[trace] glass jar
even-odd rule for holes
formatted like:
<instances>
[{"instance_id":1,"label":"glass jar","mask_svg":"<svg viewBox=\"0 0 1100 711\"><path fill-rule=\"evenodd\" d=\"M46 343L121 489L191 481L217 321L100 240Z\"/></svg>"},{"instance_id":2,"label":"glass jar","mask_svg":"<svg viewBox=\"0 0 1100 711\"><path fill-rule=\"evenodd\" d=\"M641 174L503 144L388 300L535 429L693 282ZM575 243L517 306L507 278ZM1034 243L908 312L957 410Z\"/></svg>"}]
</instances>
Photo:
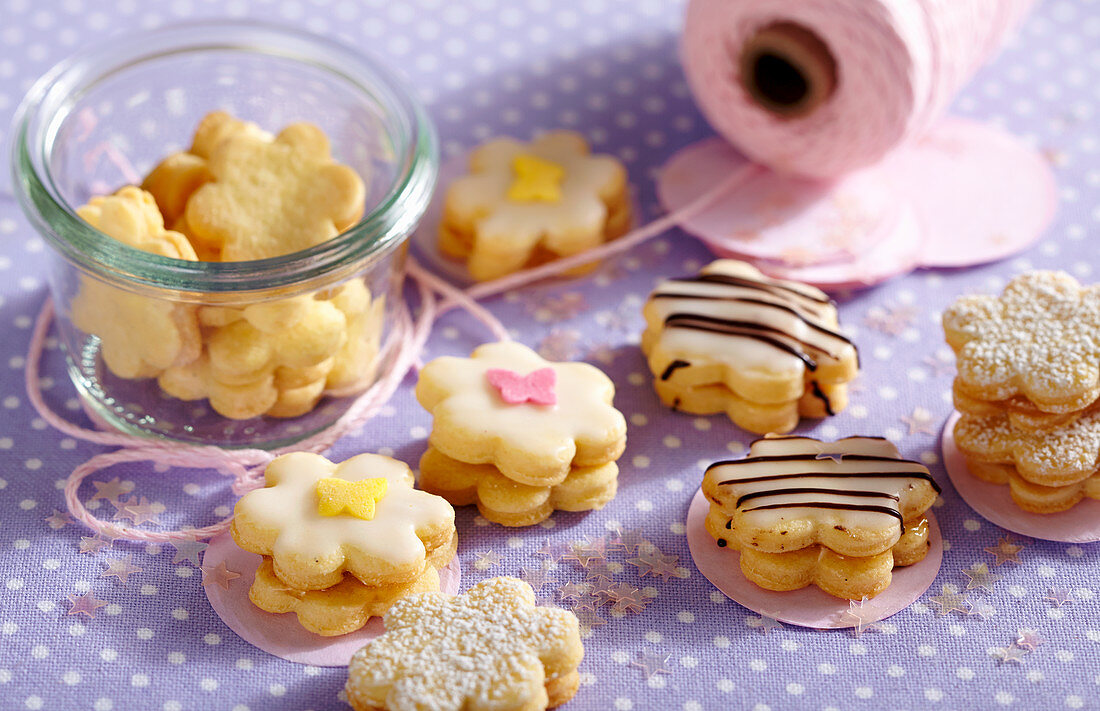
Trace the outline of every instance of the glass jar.
<instances>
[{"instance_id":1,"label":"glass jar","mask_svg":"<svg viewBox=\"0 0 1100 711\"><path fill-rule=\"evenodd\" d=\"M392 361L388 341L399 301L406 240L426 208L437 177L438 153L433 127L409 89L376 62L333 41L292 30L253 23L217 21L182 25L131 35L79 54L54 67L32 87L16 114L13 134L13 184L25 214L53 249L49 279L56 310L56 325L72 380L94 418L132 434L229 447L281 447L330 426ZM366 208L361 220L327 242L286 256L243 262L183 261L136 249L99 232L77 215L77 206L141 180L163 157L185 148L202 116L219 108L276 133L291 122L306 121L318 125L330 139L334 159L353 168L366 183Z\"/></svg>"}]
</instances>

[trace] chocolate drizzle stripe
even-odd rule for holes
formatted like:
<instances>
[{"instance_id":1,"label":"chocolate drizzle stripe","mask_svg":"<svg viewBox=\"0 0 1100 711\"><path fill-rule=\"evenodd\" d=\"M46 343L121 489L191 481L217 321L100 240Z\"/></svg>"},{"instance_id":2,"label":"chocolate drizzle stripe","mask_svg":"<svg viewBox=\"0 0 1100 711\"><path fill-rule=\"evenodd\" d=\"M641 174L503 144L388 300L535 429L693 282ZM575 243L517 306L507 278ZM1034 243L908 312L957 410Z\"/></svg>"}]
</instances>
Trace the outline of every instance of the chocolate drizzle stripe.
<instances>
[{"instance_id":1,"label":"chocolate drizzle stripe","mask_svg":"<svg viewBox=\"0 0 1100 711\"><path fill-rule=\"evenodd\" d=\"M681 368L690 367L691 364L687 361L676 359L671 362L662 373L660 376L660 381L667 381L673 374L676 370Z\"/></svg>"},{"instance_id":2,"label":"chocolate drizzle stripe","mask_svg":"<svg viewBox=\"0 0 1100 711\"><path fill-rule=\"evenodd\" d=\"M816 322L796 309L786 305L760 299L745 297L732 297L716 295L699 295L674 292L656 292L651 297L655 299L671 299L676 298L688 300L697 300L716 301L751 304L781 310L794 316L811 328L823 334L828 337L836 339L852 346L852 341L841 333L830 329Z\"/></svg>"},{"instance_id":3,"label":"chocolate drizzle stripe","mask_svg":"<svg viewBox=\"0 0 1100 711\"><path fill-rule=\"evenodd\" d=\"M897 502L901 499L896 495L884 492L870 491L852 491L813 487L792 487L790 488L767 490L749 493L742 496L736 501L736 507L740 508L744 502L754 499L794 494L806 494L815 493L833 496L842 496L872 498L884 498Z\"/></svg>"},{"instance_id":4,"label":"chocolate drizzle stripe","mask_svg":"<svg viewBox=\"0 0 1100 711\"><path fill-rule=\"evenodd\" d=\"M790 287L775 282L755 280L724 274L705 274L692 278L681 278L667 280L674 283L717 283L766 291L779 290L809 301L821 304L833 304L832 300L826 297L818 297L807 294Z\"/></svg>"},{"instance_id":5,"label":"chocolate drizzle stripe","mask_svg":"<svg viewBox=\"0 0 1100 711\"><path fill-rule=\"evenodd\" d=\"M674 313L667 317L664 323L666 327L692 329L759 340L800 359L810 371L816 371L817 362L806 353L773 336L767 334L772 333L794 341L815 350L821 350L777 329L752 322L717 318L698 314Z\"/></svg>"},{"instance_id":6,"label":"chocolate drizzle stripe","mask_svg":"<svg viewBox=\"0 0 1100 711\"><path fill-rule=\"evenodd\" d=\"M791 479L816 477L823 478L881 479L896 478L908 478L921 479L928 482L938 494L942 490L931 475L922 471L903 471L865 472L803 472L768 475L756 477L739 479L728 479L718 482L719 486L724 485L747 484Z\"/></svg>"},{"instance_id":7,"label":"chocolate drizzle stripe","mask_svg":"<svg viewBox=\"0 0 1100 711\"><path fill-rule=\"evenodd\" d=\"M904 523L901 513L897 510L882 506L833 503L834 502L803 502L796 503L767 504L742 510L746 513L762 510L769 510L785 508L817 508L860 511L864 511L889 515Z\"/></svg>"},{"instance_id":8,"label":"chocolate drizzle stripe","mask_svg":"<svg viewBox=\"0 0 1100 711\"><path fill-rule=\"evenodd\" d=\"M827 416L833 416L836 414L833 409L832 404L829 398L820 387L819 383L816 380L811 382L811 392L813 396L819 399L823 402Z\"/></svg>"}]
</instances>

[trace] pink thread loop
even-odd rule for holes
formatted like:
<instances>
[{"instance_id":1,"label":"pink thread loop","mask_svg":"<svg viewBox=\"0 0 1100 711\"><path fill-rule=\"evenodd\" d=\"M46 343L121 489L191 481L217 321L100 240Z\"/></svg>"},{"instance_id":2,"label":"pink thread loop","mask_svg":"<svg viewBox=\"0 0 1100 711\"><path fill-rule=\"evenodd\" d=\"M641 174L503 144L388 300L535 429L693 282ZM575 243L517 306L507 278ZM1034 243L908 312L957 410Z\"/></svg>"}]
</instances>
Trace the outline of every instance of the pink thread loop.
<instances>
[{"instance_id":1,"label":"pink thread loop","mask_svg":"<svg viewBox=\"0 0 1100 711\"><path fill-rule=\"evenodd\" d=\"M63 419L45 403L39 381L45 339L54 315L53 300L46 298L33 330L24 371L28 397L41 418L57 430L73 438L122 449L93 456L70 473L63 492L71 515L93 531L114 538L142 541L200 540L214 536L228 529L231 517L203 528L156 532L104 521L89 512L77 494L85 477L119 463L146 461L171 464L183 468L211 468L233 479L232 491L239 496L262 485L262 469L275 457L291 451L324 452L342 437L370 420L389 400L411 369L416 366L436 319L454 307L462 307L500 340L511 340L506 327L476 300L559 274L568 269L621 253L671 228L709 206L719 196L740 185L763 169L751 164L736 171L688 205L600 247L493 281L480 284L463 291L422 268L415 260L408 259L405 274L417 283L421 312L414 318L407 303L399 303L394 328L385 350L393 361L388 371L354 401L345 413L330 427L295 444L268 452L260 449L224 450L218 447L152 440L128 434L85 429Z\"/></svg>"}]
</instances>

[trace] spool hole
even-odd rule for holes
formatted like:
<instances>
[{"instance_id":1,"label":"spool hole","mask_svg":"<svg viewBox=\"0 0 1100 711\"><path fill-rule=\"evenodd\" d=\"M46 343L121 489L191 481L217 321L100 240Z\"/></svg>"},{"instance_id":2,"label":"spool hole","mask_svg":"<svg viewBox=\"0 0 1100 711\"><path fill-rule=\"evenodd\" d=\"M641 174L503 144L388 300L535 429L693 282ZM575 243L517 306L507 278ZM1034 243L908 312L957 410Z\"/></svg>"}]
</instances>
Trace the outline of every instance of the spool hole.
<instances>
[{"instance_id":1,"label":"spool hole","mask_svg":"<svg viewBox=\"0 0 1100 711\"><path fill-rule=\"evenodd\" d=\"M751 35L740 50L740 82L759 106L785 118L805 116L826 102L835 88L837 71L835 59L825 42L813 31L797 23L781 22L763 27Z\"/></svg>"}]
</instances>

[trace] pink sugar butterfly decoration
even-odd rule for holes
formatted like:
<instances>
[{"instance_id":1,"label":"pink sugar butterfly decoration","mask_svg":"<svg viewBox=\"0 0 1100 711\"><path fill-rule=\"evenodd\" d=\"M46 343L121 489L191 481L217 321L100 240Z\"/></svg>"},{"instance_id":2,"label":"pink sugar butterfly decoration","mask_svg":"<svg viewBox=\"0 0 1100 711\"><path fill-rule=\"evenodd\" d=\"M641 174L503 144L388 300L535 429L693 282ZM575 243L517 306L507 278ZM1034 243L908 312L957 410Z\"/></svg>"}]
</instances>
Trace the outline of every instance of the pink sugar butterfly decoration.
<instances>
[{"instance_id":1,"label":"pink sugar butterfly decoration","mask_svg":"<svg viewBox=\"0 0 1100 711\"><path fill-rule=\"evenodd\" d=\"M556 374L552 368L546 367L534 371L525 376L510 370L496 368L487 370L486 375L489 382L500 394L505 403L515 405L529 402L540 405L555 405L557 401L555 390Z\"/></svg>"}]
</instances>

